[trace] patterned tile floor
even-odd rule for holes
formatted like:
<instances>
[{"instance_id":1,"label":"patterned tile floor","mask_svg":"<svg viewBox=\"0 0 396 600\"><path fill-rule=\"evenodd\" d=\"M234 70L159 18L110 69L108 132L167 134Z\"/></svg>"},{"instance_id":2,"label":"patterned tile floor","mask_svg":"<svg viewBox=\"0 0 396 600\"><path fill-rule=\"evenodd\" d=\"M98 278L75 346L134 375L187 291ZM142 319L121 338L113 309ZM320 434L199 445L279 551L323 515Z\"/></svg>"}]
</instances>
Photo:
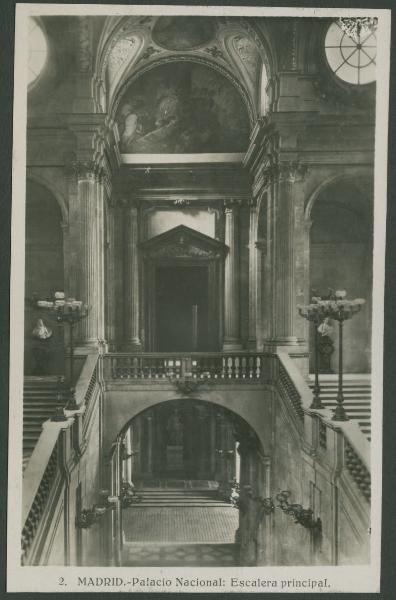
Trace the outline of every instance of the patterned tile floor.
<instances>
[{"instance_id":1,"label":"patterned tile floor","mask_svg":"<svg viewBox=\"0 0 396 600\"><path fill-rule=\"evenodd\" d=\"M125 542L142 542L199 543L207 543L233 544L235 540L235 533L238 526L239 515L237 509L230 507L141 507L135 506L123 511L122 517Z\"/></svg>"},{"instance_id":2,"label":"patterned tile floor","mask_svg":"<svg viewBox=\"0 0 396 600\"><path fill-rule=\"evenodd\" d=\"M159 544L132 544L128 543L124 545L123 554L123 566L233 566L237 564L238 546L234 544L167 544L163 545Z\"/></svg>"}]
</instances>

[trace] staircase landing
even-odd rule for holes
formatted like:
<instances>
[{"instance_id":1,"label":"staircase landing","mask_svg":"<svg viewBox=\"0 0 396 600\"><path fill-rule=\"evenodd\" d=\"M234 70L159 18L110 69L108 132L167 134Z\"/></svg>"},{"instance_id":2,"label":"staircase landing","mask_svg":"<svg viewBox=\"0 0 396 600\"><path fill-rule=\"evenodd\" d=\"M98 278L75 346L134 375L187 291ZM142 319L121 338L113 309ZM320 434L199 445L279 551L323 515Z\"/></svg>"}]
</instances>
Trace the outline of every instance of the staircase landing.
<instances>
[{"instance_id":1,"label":"staircase landing","mask_svg":"<svg viewBox=\"0 0 396 600\"><path fill-rule=\"evenodd\" d=\"M123 510L122 517L124 538L123 559L123 566L231 566L237 563L238 547L235 543L236 534L239 524L239 512L220 497L216 489L204 488L201 481L190 481L191 487L167 488L168 480L162 480L164 487L138 489L137 493L141 498L141 502Z\"/></svg>"}]
</instances>

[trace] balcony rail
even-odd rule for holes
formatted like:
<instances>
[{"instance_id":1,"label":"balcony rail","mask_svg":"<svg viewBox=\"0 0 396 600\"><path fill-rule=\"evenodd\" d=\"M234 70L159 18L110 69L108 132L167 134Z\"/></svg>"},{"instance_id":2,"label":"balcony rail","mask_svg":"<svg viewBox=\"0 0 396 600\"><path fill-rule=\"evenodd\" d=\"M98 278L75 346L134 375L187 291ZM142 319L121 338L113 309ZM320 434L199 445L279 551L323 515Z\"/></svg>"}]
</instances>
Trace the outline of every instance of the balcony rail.
<instances>
[{"instance_id":1,"label":"balcony rail","mask_svg":"<svg viewBox=\"0 0 396 600\"><path fill-rule=\"evenodd\" d=\"M264 355L256 353L137 353L111 353L104 356L105 370L105 378L116 380L126 380L143 379L148 380L175 379L185 377L225 380L262 380L266 370L264 366Z\"/></svg>"}]
</instances>

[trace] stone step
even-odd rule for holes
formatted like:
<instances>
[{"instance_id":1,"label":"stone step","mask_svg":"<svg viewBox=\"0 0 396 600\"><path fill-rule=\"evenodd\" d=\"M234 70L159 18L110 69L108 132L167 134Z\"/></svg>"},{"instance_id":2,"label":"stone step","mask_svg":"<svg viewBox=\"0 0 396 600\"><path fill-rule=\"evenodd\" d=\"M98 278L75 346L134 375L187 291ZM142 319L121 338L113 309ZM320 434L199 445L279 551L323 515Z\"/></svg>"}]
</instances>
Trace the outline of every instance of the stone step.
<instances>
[{"instance_id":1,"label":"stone step","mask_svg":"<svg viewBox=\"0 0 396 600\"><path fill-rule=\"evenodd\" d=\"M122 555L122 566L173 566L198 567L209 566L213 567L226 566L230 567L237 564L239 551L239 546L235 544L213 543L208 544L202 543L139 543L125 542Z\"/></svg>"},{"instance_id":2,"label":"stone step","mask_svg":"<svg viewBox=\"0 0 396 600\"><path fill-rule=\"evenodd\" d=\"M343 384L344 407L350 419L357 421L362 432L369 441L371 440L371 384L368 377L359 382L359 375L354 378L347 379ZM334 410L337 405L338 383L336 375L332 380L319 381L320 387L320 399L325 407ZM312 391L314 385L313 376L311 374L309 385Z\"/></svg>"}]
</instances>

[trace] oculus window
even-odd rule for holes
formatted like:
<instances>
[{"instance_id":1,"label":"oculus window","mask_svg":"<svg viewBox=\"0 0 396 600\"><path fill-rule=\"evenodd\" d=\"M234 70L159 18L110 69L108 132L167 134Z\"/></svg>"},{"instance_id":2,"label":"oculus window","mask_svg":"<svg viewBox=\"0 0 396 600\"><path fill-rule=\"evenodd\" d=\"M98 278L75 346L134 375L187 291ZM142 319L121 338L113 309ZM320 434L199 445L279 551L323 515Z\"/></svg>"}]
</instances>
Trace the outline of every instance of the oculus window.
<instances>
[{"instance_id":1,"label":"oculus window","mask_svg":"<svg viewBox=\"0 0 396 600\"><path fill-rule=\"evenodd\" d=\"M325 51L328 64L337 77L350 84L358 85L362 85L370 83L374 81L376 77L376 40L375 25L371 24L366 24L364 20L354 19L340 19L330 25L327 31L325 39Z\"/></svg>"},{"instance_id":2,"label":"oculus window","mask_svg":"<svg viewBox=\"0 0 396 600\"><path fill-rule=\"evenodd\" d=\"M28 67L28 85L31 86L37 81L44 68L47 58L48 50L46 38L42 29L36 20L32 18L29 18L29 44Z\"/></svg>"}]
</instances>

